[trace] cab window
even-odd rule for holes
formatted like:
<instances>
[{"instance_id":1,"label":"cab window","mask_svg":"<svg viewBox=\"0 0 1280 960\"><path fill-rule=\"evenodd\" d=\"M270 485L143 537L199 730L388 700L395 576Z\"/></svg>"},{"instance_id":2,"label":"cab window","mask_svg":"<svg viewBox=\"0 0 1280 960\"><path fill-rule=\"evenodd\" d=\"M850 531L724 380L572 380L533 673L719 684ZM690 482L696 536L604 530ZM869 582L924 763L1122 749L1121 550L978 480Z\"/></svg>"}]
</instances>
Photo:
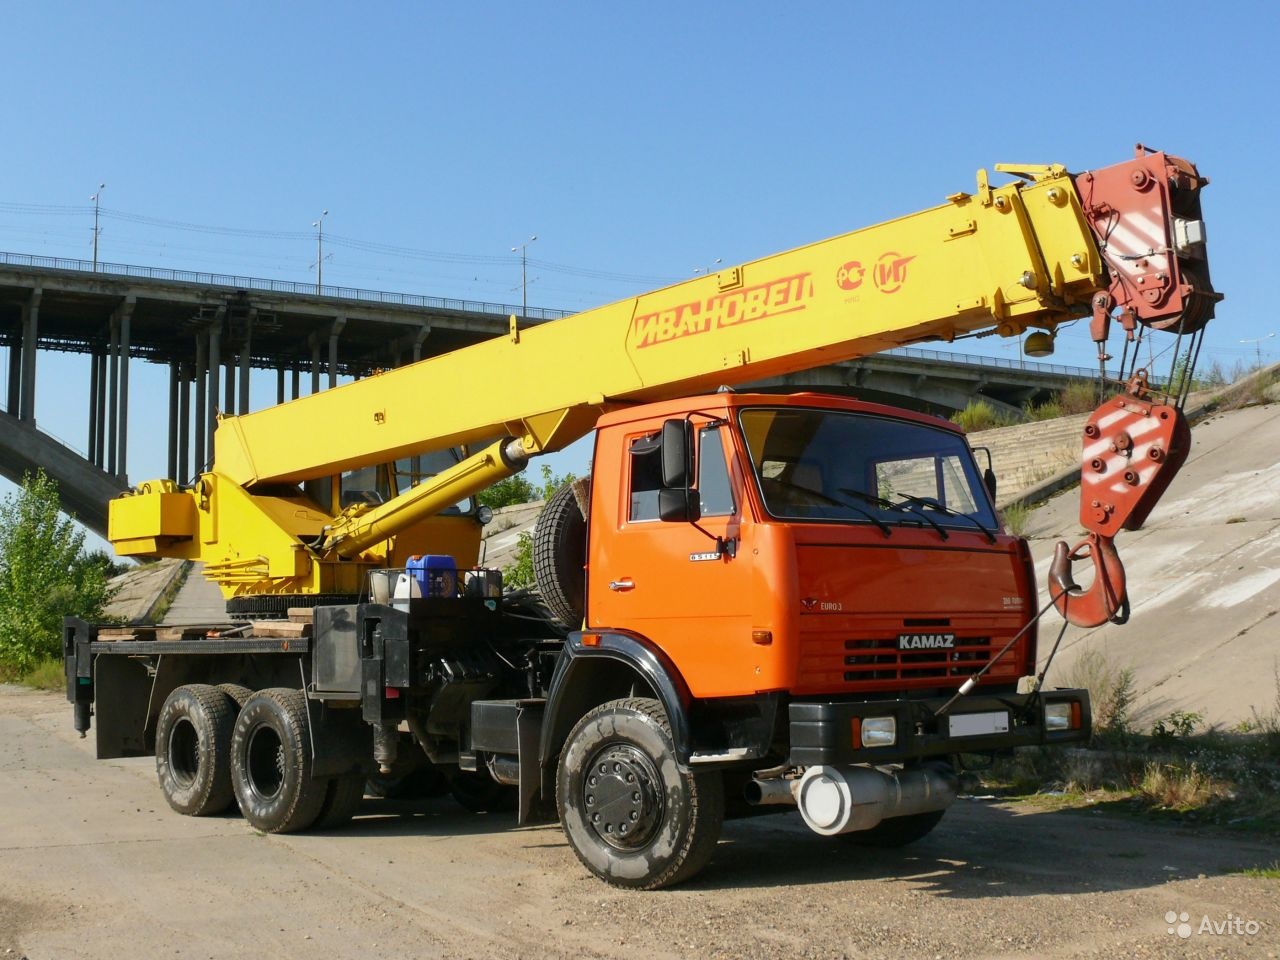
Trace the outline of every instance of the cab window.
<instances>
[{"instance_id":1,"label":"cab window","mask_svg":"<svg viewBox=\"0 0 1280 960\"><path fill-rule=\"evenodd\" d=\"M698 489L702 517L733 515L735 507L730 483L723 438L723 431L715 427L705 427L699 431L698 460Z\"/></svg>"},{"instance_id":2,"label":"cab window","mask_svg":"<svg viewBox=\"0 0 1280 960\"><path fill-rule=\"evenodd\" d=\"M660 445L660 435L656 434L631 441L628 459L630 463L628 521L649 521L658 519L658 493L662 485Z\"/></svg>"}]
</instances>

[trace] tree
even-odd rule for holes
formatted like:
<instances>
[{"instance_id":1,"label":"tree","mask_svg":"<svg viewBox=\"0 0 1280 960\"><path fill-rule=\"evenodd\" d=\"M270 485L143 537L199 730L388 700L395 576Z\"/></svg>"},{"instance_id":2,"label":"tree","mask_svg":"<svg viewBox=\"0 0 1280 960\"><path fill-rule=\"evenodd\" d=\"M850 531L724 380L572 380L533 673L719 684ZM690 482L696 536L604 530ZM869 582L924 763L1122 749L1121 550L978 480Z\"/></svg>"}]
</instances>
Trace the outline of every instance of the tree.
<instances>
[{"instance_id":1,"label":"tree","mask_svg":"<svg viewBox=\"0 0 1280 960\"><path fill-rule=\"evenodd\" d=\"M21 490L0 502L0 665L23 674L42 662L61 655L62 618L69 615L90 619L99 618L112 592L107 584L106 554L91 555L84 550L84 532L77 529L71 519L60 515L56 483L41 471L24 477Z\"/></svg>"},{"instance_id":2,"label":"tree","mask_svg":"<svg viewBox=\"0 0 1280 960\"><path fill-rule=\"evenodd\" d=\"M502 507L529 502L537 498L532 485L521 473L499 481L479 493L477 499L479 504L496 510Z\"/></svg>"},{"instance_id":3,"label":"tree","mask_svg":"<svg viewBox=\"0 0 1280 960\"><path fill-rule=\"evenodd\" d=\"M504 585L513 588L534 587L536 584L532 560L533 542L532 533L525 531L518 535L516 556L512 563L503 570Z\"/></svg>"},{"instance_id":4,"label":"tree","mask_svg":"<svg viewBox=\"0 0 1280 960\"><path fill-rule=\"evenodd\" d=\"M547 500L560 486L577 478L571 473L564 476L553 475L551 468L548 464L541 464L542 482L536 486L522 472L497 482L479 493L477 497L479 504L496 510L502 507L532 502L536 500Z\"/></svg>"}]
</instances>

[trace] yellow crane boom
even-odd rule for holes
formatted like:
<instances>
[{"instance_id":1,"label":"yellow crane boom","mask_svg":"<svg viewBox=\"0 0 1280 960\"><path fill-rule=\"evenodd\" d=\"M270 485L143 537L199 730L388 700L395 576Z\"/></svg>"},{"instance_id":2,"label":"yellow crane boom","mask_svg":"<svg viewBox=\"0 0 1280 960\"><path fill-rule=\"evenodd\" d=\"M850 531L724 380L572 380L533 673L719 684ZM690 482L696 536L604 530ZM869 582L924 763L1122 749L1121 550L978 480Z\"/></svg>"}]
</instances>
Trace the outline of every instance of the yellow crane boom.
<instances>
[{"instance_id":1,"label":"yellow crane boom","mask_svg":"<svg viewBox=\"0 0 1280 960\"><path fill-rule=\"evenodd\" d=\"M1062 322L1094 314L1094 339L1102 343L1113 308L1129 333L1139 323L1193 333L1211 316L1214 299L1195 227L1179 235L1178 223L1199 224L1199 177L1190 163L1139 148L1137 158L1095 173L1071 175L1062 166L996 166L1021 177L996 187L981 170L974 193L954 193L940 206L534 327L519 329L513 317L508 335L255 413L218 419L212 469L187 490L163 480L145 484L111 504L110 538L121 554L199 558L227 595L359 593L364 570L412 552L456 553L461 565L474 562L477 538L439 512L522 467L530 456L559 449L590 431L599 415L620 405L659 400L806 369L926 340L948 341L979 330L1013 337L1033 326L1052 333ZM489 443L454 467L379 504L316 504L293 485L429 451ZM1111 236L1152 238L1141 268L1130 253L1113 257Z\"/></svg>"}]
</instances>

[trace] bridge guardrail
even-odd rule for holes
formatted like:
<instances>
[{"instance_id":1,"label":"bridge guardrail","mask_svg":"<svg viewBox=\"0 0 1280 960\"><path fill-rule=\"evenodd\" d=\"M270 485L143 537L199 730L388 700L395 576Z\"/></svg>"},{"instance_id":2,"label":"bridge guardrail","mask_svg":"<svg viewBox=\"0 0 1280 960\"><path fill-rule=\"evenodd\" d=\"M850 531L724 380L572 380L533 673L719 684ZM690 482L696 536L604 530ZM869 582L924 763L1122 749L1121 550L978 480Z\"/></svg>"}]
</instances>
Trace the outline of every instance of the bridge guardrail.
<instances>
[{"instance_id":1,"label":"bridge guardrail","mask_svg":"<svg viewBox=\"0 0 1280 960\"><path fill-rule=\"evenodd\" d=\"M94 269L93 262L75 259L0 252L0 264L128 277L230 287L241 290L255 290L356 301L483 313L504 316L516 315L535 320L555 320L571 315L574 311L531 307L523 312L519 306L336 286L312 284L202 272L111 263L99 261Z\"/></svg>"}]
</instances>

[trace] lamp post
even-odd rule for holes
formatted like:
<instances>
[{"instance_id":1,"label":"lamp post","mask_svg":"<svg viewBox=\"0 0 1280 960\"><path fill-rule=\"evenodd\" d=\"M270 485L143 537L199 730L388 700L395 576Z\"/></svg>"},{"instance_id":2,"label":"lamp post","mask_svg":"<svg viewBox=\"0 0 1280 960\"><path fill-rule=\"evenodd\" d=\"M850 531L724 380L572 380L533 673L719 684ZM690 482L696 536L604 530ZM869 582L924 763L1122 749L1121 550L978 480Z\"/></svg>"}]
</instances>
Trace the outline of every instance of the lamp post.
<instances>
[{"instance_id":1,"label":"lamp post","mask_svg":"<svg viewBox=\"0 0 1280 960\"><path fill-rule=\"evenodd\" d=\"M1262 368L1262 359L1261 343L1266 341L1275 337L1276 333L1272 332L1261 337L1246 339L1240 339L1240 343L1246 345L1251 343L1255 345L1257 361L1257 370Z\"/></svg>"},{"instance_id":2,"label":"lamp post","mask_svg":"<svg viewBox=\"0 0 1280 960\"><path fill-rule=\"evenodd\" d=\"M519 247L512 247L510 251L514 252L519 249L521 256L522 278L521 288L522 290L522 318L527 318L527 249L528 245L537 240L537 234L530 236L528 240L521 243Z\"/></svg>"},{"instance_id":3,"label":"lamp post","mask_svg":"<svg viewBox=\"0 0 1280 960\"><path fill-rule=\"evenodd\" d=\"M98 247L100 231L99 221L100 201L100 194L105 188L105 183L100 183L97 191L89 198L94 204L93 253L93 272L96 272L98 268Z\"/></svg>"},{"instance_id":4,"label":"lamp post","mask_svg":"<svg viewBox=\"0 0 1280 960\"><path fill-rule=\"evenodd\" d=\"M716 266L722 262L722 258L717 258L708 266L693 269L693 276L704 275L709 275Z\"/></svg>"},{"instance_id":5,"label":"lamp post","mask_svg":"<svg viewBox=\"0 0 1280 960\"><path fill-rule=\"evenodd\" d=\"M322 294L322 273L324 257L323 250L323 221L329 212L326 208L317 220L311 224L317 229L317 258L314 265L316 269L317 275L316 292L318 296Z\"/></svg>"}]
</instances>

